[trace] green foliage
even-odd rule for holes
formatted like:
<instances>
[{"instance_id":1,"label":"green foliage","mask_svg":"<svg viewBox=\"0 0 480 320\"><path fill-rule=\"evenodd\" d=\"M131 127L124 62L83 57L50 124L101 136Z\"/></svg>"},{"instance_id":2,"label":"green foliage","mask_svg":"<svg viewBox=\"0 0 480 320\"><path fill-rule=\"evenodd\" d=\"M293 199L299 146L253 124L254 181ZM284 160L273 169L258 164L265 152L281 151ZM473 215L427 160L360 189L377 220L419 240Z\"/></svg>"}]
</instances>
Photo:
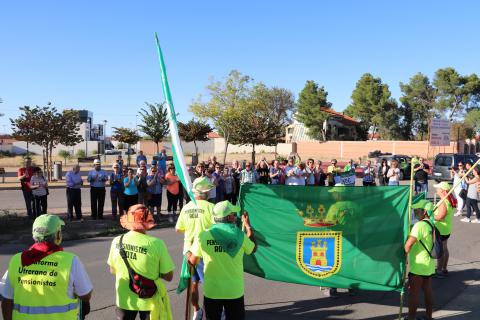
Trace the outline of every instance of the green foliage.
<instances>
[{"instance_id":1,"label":"green foliage","mask_svg":"<svg viewBox=\"0 0 480 320\"><path fill-rule=\"evenodd\" d=\"M230 138L234 124L240 120L240 110L246 105L250 84L252 79L249 76L243 75L237 70L232 70L223 82L219 81L210 80L210 84L206 87L208 95L210 98L208 102L202 102L201 96L192 103L189 109L197 117L203 120L210 121L220 134L225 140L225 146L223 163L225 162L228 145L230 142Z\"/></svg>"},{"instance_id":2,"label":"green foliage","mask_svg":"<svg viewBox=\"0 0 480 320\"><path fill-rule=\"evenodd\" d=\"M464 119L464 122L466 127L471 129L475 132L479 132L480 130L480 108L474 108L476 109L471 109L466 115Z\"/></svg>"},{"instance_id":3,"label":"green foliage","mask_svg":"<svg viewBox=\"0 0 480 320\"><path fill-rule=\"evenodd\" d=\"M299 122L303 123L308 130L310 137L320 140L327 140L327 134L324 128L324 122L328 119L329 115L327 113L320 111L320 107L331 108L332 104L326 100L328 93L323 86L319 87L314 81L308 80L300 93L296 106L297 108L296 118Z\"/></svg>"},{"instance_id":4,"label":"green foliage","mask_svg":"<svg viewBox=\"0 0 480 320\"><path fill-rule=\"evenodd\" d=\"M59 150L57 154L59 154L57 155L64 159L65 163L65 165L67 164L67 160L71 158L71 155L69 151L65 150Z\"/></svg>"},{"instance_id":5,"label":"green foliage","mask_svg":"<svg viewBox=\"0 0 480 320\"><path fill-rule=\"evenodd\" d=\"M408 84L400 83L400 88L403 95L399 98L403 106L403 128L404 134L408 139L415 135L419 136L421 140L428 132L428 125L429 121L434 115L434 110L436 103L437 95L437 91L431 84L427 76L426 76L421 73L418 73L411 77Z\"/></svg>"},{"instance_id":6,"label":"green foliage","mask_svg":"<svg viewBox=\"0 0 480 320\"><path fill-rule=\"evenodd\" d=\"M113 133L112 138L121 142L125 143L129 145L135 144L140 140L140 136L138 134L136 130L128 128L122 127L113 127L114 132Z\"/></svg>"},{"instance_id":7,"label":"green foliage","mask_svg":"<svg viewBox=\"0 0 480 320\"><path fill-rule=\"evenodd\" d=\"M86 157L86 153L85 150L81 149L79 149L78 151L77 149L76 156L78 158L82 158Z\"/></svg>"},{"instance_id":8,"label":"green foliage","mask_svg":"<svg viewBox=\"0 0 480 320\"><path fill-rule=\"evenodd\" d=\"M114 132L112 136L113 139L127 144L129 149L131 145L136 144L140 139L140 137L137 132L136 130L128 128L122 127L113 127ZM131 158L130 152L128 152L127 155L127 166L130 166L130 162Z\"/></svg>"},{"instance_id":9,"label":"green foliage","mask_svg":"<svg viewBox=\"0 0 480 320\"><path fill-rule=\"evenodd\" d=\"M98 154L98 150L94 149L91 151L92 155L97 155Z\"/></svg>"},{"instance_id":10,"label":"green foliage","mask_svg":"<svg viewBox=\"0 0 480 320\"><path fill-rule=\"evenodd\" d=\"M260 144L269 145L276 145L284 135L286 125L290 122L290 118L294 108L294 102L293 95L289 90L278 88L268 88L262 82L253 86L249 91L247 102L240 111L240 119L233 124L231 139L232 143L245 145L250 143L253 149L252 154L252 160L255 164L255 146Z\"/></svg>"},{"instance_id":11,"label":"green foliage","mask_svg":"<svg viewBox=\"0 0 480 320\"><path fill-rule=\"evenodd\" d=\"M473 74L465 76L460 75L454 68L448 67L449 68L440 69L436 71L433 83L437 89L438 97L436 107L435 105L437 111L442 114L448 111L449 115L448 118L451 119L458 118L462 111L466 109L478 107L478 103L480 100L480 80L476 74Z\"/></svg>"},{"instance_id":12,"label":"green foliage","mask_svg":"<svg viewBox=\"0 0 480 320\"><path fill-rule=\"evenodd\" d=\"M118 142L116 146L117 149L124 149L124 143L120 142Z\"/></svg>"},{"instance_id":13,"label":"green foliage","mask_svg":"<svg viewBox=\"0 0 480 320\"><path fill-rule=\"evenodd\" d=\"M78 111L70 110L65 110L59 113L56 108L51 106L49 102L46 106L42 107L37 106L33 107L26 106L19 108L22 113L17 119L10 119L13 133L13 136L17 139L34 143L43 147L46 155L47 173L48 180L51 176L52 156L53 149L56 145L60 144L72 146L84 140L78 133L80 121Z\"/></svg>"},{"instance_id":14,"label":"green foliage","mask_svg":"<svg viewBox=\"0 0 480 320\"><path fill-rule=\"evenodd\" d=\"M351 97L352 102L345 111L346 114L361 121L366 128L371 128L373 134L380 128L385 134L393 124L395 124L391 122L396 120L395 109L399 106L390 99L391 94L388 85L384 84L380 78L376 78L367 72L358 81ZM387 112L389 116L385 116Z\"/></svg>"},{"instance_id":15,"label":"green foliage","mask_svg":"<svg viewBox=\"0 0 480 320\"><path fill-rule=\"evenodd\" d=\"M186 123L178 122L179 135L181 139L187 142L193 142L195 147L195 154L198 155L198 149L196 143L198 141L208 141L208 135L212 130L211 126L207 123L199 121L194 120L196 119L192 119Z\"/></svg>"},{"instance_id":16,"label":"green foliage","mask_svg":"<svg viewBox=\"0 0 480 320\"><path fill-rule=\"evenodd\" d=\"M169 134L169 126L168 119L167 110L164 103L146 103L145 103L148 109L149 110L143 109L138 113L142 116L143 124L139 125L140 130L150 137L156 144L157 154L159 150L158 144Z\"/></svg>"}]
</instances>

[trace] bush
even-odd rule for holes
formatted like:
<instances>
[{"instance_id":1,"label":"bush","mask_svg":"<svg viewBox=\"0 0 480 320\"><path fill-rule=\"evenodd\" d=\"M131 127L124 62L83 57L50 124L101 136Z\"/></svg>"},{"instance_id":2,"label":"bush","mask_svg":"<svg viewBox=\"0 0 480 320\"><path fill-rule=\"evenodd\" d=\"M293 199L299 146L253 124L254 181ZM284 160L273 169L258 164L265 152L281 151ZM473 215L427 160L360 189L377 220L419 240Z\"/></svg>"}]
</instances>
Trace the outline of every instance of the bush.
<instances>
[{"instance_id":1,"label":"bush","mask_svg":"<svg viewBox=\"0 0 480 320\"><path fill-rule=\"evenodd\" d=\"M124 149L124 143L119 142L118 144L117 142L116 148L119 149Z\"/></svg>"},{"instance_id":2,"label":"bush","mask_svg":"<svg viewBox=\"0 0 480 320\"><path fill-rule=\"evenodd\" d=\"M85 150L79 149L81 150L77 150L76 154L77 158L82 158L86 156Z\"/></svg>"},{"instance_id":3,"label":"bush","mask_svg":"<svg viewBox=\"0 0 480 320\"><path fill-rule=\"evenodd\" d=\"M98 150L94 149L93 151L92 149L92 153L93 155L97 155L98 154Z\"/></svg>"},{"instance_id":4,"label":"bush","mask_svg":"<svg viewBox=\"0 0 480 320\"><path fill-rule=\"evenodd\" d=\"M279 154L276 158L277 161L281 162L288 159L287 158L287 157L280 155Z\"/></svg>"}]
</instances>

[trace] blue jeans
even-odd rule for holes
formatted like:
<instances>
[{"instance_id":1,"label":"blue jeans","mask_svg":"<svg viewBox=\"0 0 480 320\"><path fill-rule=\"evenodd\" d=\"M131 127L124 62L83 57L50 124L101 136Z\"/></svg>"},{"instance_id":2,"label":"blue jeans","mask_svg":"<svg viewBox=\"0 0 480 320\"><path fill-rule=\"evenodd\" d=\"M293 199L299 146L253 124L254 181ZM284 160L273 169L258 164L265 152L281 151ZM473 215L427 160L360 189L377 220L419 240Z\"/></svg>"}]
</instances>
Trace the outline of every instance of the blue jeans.
<instances>
[{"instance_id":1,"label":"blue jeans","mask_svg":"<svg viewBox=\"0 0 480 320\"><path fill-rule=\"evenodd\" d=\"M428 183L423 183L415 182L415 192L418 193L424 192L428 193Z\"/></svg>"},{"instance_id":2,"label":"blue jeans","mask_svg":"<svg viewBox=\"0 0 480 320\"><path fill-rule=\"evenodd\" d=\"M388 185L391 186L399 186L399 181L389 181Z\"/></svg>"},{"instance_id":3,"label":"blue jeans","mask_svg":"<svg viewBox=\"0 0 480 320\"><path fill-rule=\"evenodd\" d=\"M199 282L199 281L203 283L204 279L204 264L203 259L200 259L199 263L194 267L194 270L192 276L192 282Z\"/></svg>"},{"instance_id":4,"label":"blue jeans","mask_svg":"<svg viewBox=\"0 0 480 320\"><path fill-rule=\"evenodd\" d=\"M27 212L28 217L33 218L35 218L32 208L33 200L33 196L31 191L27 191L22 189L23 196L25 201Z\"/></svg>"}]
</instances>

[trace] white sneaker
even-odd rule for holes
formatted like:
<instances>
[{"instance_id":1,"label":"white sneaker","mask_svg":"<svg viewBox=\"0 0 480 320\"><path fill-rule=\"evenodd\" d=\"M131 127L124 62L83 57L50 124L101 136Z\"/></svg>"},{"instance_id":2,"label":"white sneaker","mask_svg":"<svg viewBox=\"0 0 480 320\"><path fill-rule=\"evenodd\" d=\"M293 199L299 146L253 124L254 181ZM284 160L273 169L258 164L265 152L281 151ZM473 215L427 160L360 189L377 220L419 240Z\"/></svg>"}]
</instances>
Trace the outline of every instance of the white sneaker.
<instances>
[{"instance_id":1,"label":"white sneaker","mask_svg":"<svg viewBox=\"0 0 480 320\"><path fill-rule=\"evenodd\" d=\"M476 218L470 221L472 223L476 223L476 224L480 223L480 220Z\"/></svg>"},{"instance_id":2,"label":"white sneaker","mask_svg":"<svg viewBox=\"0 0 480 320\"><path fill-rule=\"evenodd\" d=\"M201 308L197 311L195 311L192 319L195 320L202 320L203 318L203 309Z\"/></svg>"},{"instance_id":3,"label":"white sneaker","mask_svg":"<svg viewBox=\"0 0 480 320\"><path fill-rule=\"evenodd\" d=\"M467 217L464 218L459 221L464 222L470 223L471 221L471 219Z\"/></svg>"},{"instance_id":4,"label":"white sneaker","mask_svg":"<svg viewBox=\"0 0 480 320\"><path fill-rule=\"evenodd\" d=\"M463 215L462 214L462 212L461 211L457 211L454 215L456 217Z\"/></svg>"}]
</instances>

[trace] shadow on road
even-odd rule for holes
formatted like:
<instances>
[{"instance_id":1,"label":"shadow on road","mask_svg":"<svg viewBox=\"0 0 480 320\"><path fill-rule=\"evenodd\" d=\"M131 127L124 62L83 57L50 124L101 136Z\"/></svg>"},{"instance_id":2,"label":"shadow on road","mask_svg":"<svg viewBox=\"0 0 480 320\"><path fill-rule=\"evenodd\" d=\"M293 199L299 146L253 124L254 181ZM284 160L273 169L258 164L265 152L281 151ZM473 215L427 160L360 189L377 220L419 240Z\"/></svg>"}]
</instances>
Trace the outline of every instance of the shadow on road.
<instances>
[{"instance_id":1,"label":"shadow on road","mask_svg":"<svg viewBox=\"0 0 480 320\"><path fill-rule=\"evenodd\" d=\"M251 304L247 306L247 319L347 319L393 320L398 318L400 293L396 292L364 291L356 291L354 296L350 296L346 293L340 293L339 298L335 299L327 297L320 297L316 299L297 301L279 301L274 303L282 306L267 307L273 303L260 304ZM480 270L476 269L468 269L459 271L451 271L447 279L433 279L434 301L434 310L442 310L445 305L452 300L458 297L467 285L467 282L480 279ZM440 319L460 319L459 314L468 314L471 310L467 308L455 308L455 315L444 316ZM373 314L377 313L383 307L389 307L381 313L389 313L386 315L379 316L369 315L365 310L371 309ZM408 298L407 296L403 310L405 315L408 308ZM423 308L423 298L422 296L419 308ZM357 314L353 314L354 310L363 310ZM361 308L354 306L359 304L364 304ZM418 315L422 315L424 311L419 311Z\"/></svg>"}]
</instances>

